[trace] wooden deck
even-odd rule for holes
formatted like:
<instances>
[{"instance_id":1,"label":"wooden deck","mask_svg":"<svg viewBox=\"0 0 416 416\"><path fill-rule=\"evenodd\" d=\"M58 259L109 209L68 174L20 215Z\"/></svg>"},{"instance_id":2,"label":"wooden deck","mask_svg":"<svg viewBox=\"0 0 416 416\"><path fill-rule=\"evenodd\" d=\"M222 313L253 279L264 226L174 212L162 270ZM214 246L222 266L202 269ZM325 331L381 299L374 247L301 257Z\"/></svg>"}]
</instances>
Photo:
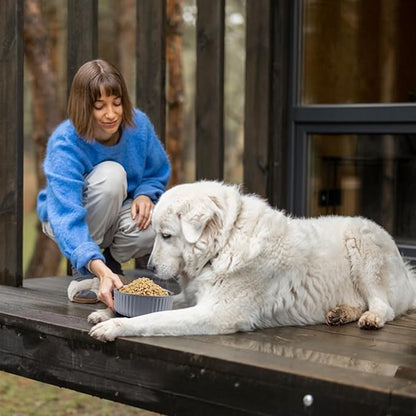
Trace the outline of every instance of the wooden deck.
<instances>
[{"instance_id":1,"label":"wooden deck","mask_svg":"<svg viewBox=\"0 0 416 416\"><path fill-rule=\"evenodd\" d=\"M69 277L25 279L23 288L0 286L0 369L28 377L169 415L215 416L250 415L366 415L416 415L416 313L401 318L379 331L361 331L353 324L342 327L330 327L323 325L312 327L289 327L223 336L132 338L117 339L114 343L102 344L88 336L89 325L86 320L88 313L97 306L70 303L65 296ZM313 396L313 405L304 407L303 398L308 394Z\"/></svg>"}]
</instances>

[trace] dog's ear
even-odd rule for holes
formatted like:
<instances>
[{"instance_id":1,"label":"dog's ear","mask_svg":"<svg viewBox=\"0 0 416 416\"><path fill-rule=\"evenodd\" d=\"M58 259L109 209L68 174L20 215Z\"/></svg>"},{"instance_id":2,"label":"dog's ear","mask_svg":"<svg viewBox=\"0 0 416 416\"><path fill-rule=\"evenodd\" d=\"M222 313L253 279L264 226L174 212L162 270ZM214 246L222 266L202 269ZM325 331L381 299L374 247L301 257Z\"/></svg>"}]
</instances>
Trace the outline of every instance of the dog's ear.
<instances>
[{"instance_id":1,"label":"dog's ear","mask_svg":"<svg viewBox=\"0 0 416 416\"><path fill-rule=\"evenodd\" d=\"M206 223L209 219L197 215L193 216L186 215L181 217L181 225L183 234L187 242L191 243L191 244L195 243L199 239L203 232L205 228Z\"/></svg>"},{"instance_id":2,"label":"dog's ear","mask_svg":"<svg viewBox=\"0 0 416 416\"><path fill-rule=\"evenodd\" d=\"M219 208L212 198L207 198L192 207L190 211L180 216L182 231L186 241L192 244L198 241L205 229L208 223L212 220L219 217Z\"/></svg>"}]
</instances>

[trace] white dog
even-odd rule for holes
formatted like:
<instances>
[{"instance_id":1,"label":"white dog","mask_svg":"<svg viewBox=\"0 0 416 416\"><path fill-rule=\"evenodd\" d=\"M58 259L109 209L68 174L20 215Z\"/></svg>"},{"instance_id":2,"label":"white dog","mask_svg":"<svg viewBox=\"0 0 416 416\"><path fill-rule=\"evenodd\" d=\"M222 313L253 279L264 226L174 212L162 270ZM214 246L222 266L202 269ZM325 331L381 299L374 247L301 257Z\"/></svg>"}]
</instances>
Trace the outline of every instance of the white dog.
<instances>
[{"instance_id":1,"label":"white dog","mask_svg":"<svg viewBox=\"0 0 416 416\"><path fill-rule=\"evenodd\" d=\"M98 323L112 316L107 309L95 312L89 316L89 322L97 324L90 330L90 335L102 341L110 341L120 336L141 336L226 334L276 326L317 324L326 322L331 325L339 325L358 320L359 328L380 328L388 321L416 306L416 277L411 268L403 261L393 240L387 232L371 221L363 218L330 216L310 219L294 219L271 207L264 201L255 195L242 195L237 187L213 181L202 181L177 186L167 191L155 207L152 220L156 238L149 264L160 278L165 279L178 276L182 291L176 297L173 310L154 313L132 318L117 318Z\"/></svg>"}]
</instances>

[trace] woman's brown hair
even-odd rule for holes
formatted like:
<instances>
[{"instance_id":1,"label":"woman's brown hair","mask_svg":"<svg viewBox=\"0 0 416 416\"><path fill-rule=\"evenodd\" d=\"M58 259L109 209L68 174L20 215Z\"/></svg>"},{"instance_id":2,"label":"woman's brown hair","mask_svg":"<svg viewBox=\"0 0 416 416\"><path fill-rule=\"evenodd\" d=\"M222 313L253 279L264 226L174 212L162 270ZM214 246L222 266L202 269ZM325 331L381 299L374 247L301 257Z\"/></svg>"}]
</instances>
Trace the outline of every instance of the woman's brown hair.
<instances>
[{"instance_id":1,"label":"woman's brown hair","mask_svg":"<svg viewBox=\"0 0 416 416\"><path fill-rule=\"evenodd\" d=\"M111 64L103 60L99 59L87 62L79 68L74 77L71 88L68 104L68 117L72 122L79 136L89 141L94 139L93 126L93 117L92 113L94 104L101 96L101 89L102 87L107 95L113 95L121 98L121 103L123 108L122 125L126 126L134 126L133 117L133 108L124 79L119 70Z\"/></svg>"}]
</instances>

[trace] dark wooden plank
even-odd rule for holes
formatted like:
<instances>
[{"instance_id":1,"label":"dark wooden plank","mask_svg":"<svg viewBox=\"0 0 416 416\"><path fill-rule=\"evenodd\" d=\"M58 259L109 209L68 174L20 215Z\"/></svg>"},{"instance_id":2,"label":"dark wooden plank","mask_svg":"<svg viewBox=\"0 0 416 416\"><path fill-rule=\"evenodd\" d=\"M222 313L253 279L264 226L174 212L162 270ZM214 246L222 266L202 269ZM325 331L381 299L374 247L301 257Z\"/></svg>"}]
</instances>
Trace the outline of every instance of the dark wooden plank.
<instances>
[{"instance_id":1,"label":"dark wooden plank","mask_svg":"<svg viewBox=\"0 0 416 416\"><path fill-rule=\"evenodd\" d=\"M350 411L354 409L355 414L372 414L376 408L377 413L387 406L389 381L387 385L383 377L378 378L377 391L363 389L359 384L344 386L341 393L339 385L332 385L327 381L319 381L295 374L288 365L278 372L265 366L253 369L241 363L206 357L204 350L192 348L192 341L187 339L185 351L169 348L170 340L164 338L164 347L157 348L149 342L147 346L139 340L131 341L121 339L111 344L97 344L87 338L84 331L71 330L70 326L57 328L50 322L52 315L46 314L46 324L36 326L32 329L27 327L16 330L16 322L9 320L1 321L2 340L7 338L7 348L1 347L0 365L10 372L18 364L19 374L94 394L163 412L167 414L214 414L218 415L249 414L297 414L302 411L302 398L305 393L312 394L317 402L317 410L334 411L341 400ZM350 382L351 377L341 371L330 374L333 380L335 374L343 379L343 383ZM406 385L397 381L393 385L398 389ZM300 393L300 397L293 396L294 390ZM343 397L346 390L350 399ZM58 357L53 353L59 351Z\"/></svg>"},{"instance_id":2,"label":"dark wooden plank","mask_svg":"<svg viewBox=\"0 0 416 416\"><path fill-rule=\"evenodd\" d=\"M210 343L219 344L235 349L250 351L257 351L278 356L295 358L320 363L327 360L326 364L336 367L345 367L359 371L367 365L375 368L369 371L375 374L392 371L399 366L416 366L415 353L413 346L416 332L416 313L404 316L389 324L382 331L364 331L352 324L342 327L330 327L322 325L295 328L289 327L260 331L234 336L203 337L205 344ZM57 311L56 306L61 305L62 313L73 314L75 310L76 316L86 316L90 310L95 309L95 305L79 305L66 301L66 287L70 280L67 276L62 278L25 279L25 290L17 291L13 288L2 290L1 301L13 305L17 303L31 307L35 310L41 310L46 307L47 311ZM354 350L354 360L349 361ZM403 327L404 322L409 328ZM409 324L413 321L413 327Z\"/></svg>"},{"instance_id":3,"label":"dark wooden plank","mask_svg":"<svg viewBox=\"0 0 416 416\"><path fill-rule=\"evenodd\" d=\"M224 27L225 0L197 0L197 46L196 91L196 179L223 179L224 173L224 64L224 41L225 25Z\"/></svg>"},{"instance_id":4,"label":"dark wooden plank","mask_svg":"<svg viewBox=\"0 0 416 416\"><path fill-rule=\"evenodd\" d=\"M22 282L22 239L23 215L23 74L23 0L5 0L0 2L0 150L0 176L2 183L0 190L0 284L20 286Z\"/></svg>"},{"instance_id":5,"label":"dark wooden plank","mask_svg":"<svg viewBox=\"0 0 416 416\"><path fill-rule=\"evenodd\" d=\"M302 328L281 328L250 333L225 336L202 337L152 338L145 340L149 345L164 347L168 338L169 348L175 348L181 351L192 353L196 350L201 354L215 358L221 357L229 361L234 361L253 366L261 366L272 370L283 369L283 365L288 362L293 370L293 360L299 363L297 371L307 373L303 367L310 365L315 370L315 365L321 366L321 377L325 371L325 366L336 370L345 369L355 377L362 372L372 375L390 377L395 376L399 367L410 369L415 367L415 352L411 353L403 349L395 356L383 350L386 343L370 343L379 348L370 350L358 338L334 334L335 336L324 336L314 333L314 328ZM11 290L7 293L2 293L3 312L7 310L8 319L26 318L25 326L31 327L31 322L39 321L43 323L56 323L84 330L90 328L86 323L86 317L91 310L95 309L96 305L79 305L66 301L59 303L52 299L48 304L47 295L40 300L39 291L32 291L31 295L32 303L28 297L14 298L10 296ZM397 345L401 345L401 339L396 333ZM143 342L143 339L136 338L133 342Z\"/></svg>"},{"instance_id":6,"label":"dark wooden plank","mask_svg":"<svg viewBox=\"0 0 416 416\"><path fill-rule=\"evenodd\" d=\"M270 136L268 158L267 198L272 205L282 208L287 208L287 153L288 135L289 131L288 126L288 115L290 88L290 36L292 16L292 10L294 2L291 0L279 0L272 2L272 13L271 86L271 105Z\"/></svg>"},{"instance_id":7,"label":"dark wooden plank","mask_svg":"<svg viewBox=\"0 0 416 416\"><path fill-rule=\"evenodd\" d=\"M38 289L44 291L52 291L61 292L66 284L69 284L72 278L73 277L66 276L47 277L40 279L25 278L24 283L24 288Z\"/></svg>"},{"instance_id":8,"label":"dark wooden plank","mask_svg":"<svg viewBox=\"0 0 416 416\"><path fill-rule=\"evenodd\" d=\"M403 358L396 356L396 364L389 364L388 355L384 354L384 362L380 360L377 352L370 358L364 361L357 345L353 345L356 349L349 348L349 356L338 354L337 349L345 338L333 339L327 338L319 345L314 345L315 350L307 350L304 345L297 346L295 341L288 343L276 340L270 343L261 336L264 331L257 331L249 334L239 334L216 337L180 337L170 340L171 345L180 350L190 352L196 350L207 359L227 361L227 366L235 365L235 372L242 376L252 377L264 373L265 368L271 372L281 371L318 380L330 380L335 383L342 382L353 386L371 389L392 387L397 381L397 386L407 385L408 377L404 374L400 378L396 374L398 369L403 368L402 364L414 360L414 355ZM144 338L139 342L150 342L154 345L162 346L166 341L162 338L155 338L150 341ZM328 340L332 340L332 354L320 351ZM280 332L281 328L270 330L277 336ZM215 362L211 361L209 366L214 368ZM292 328L296 332L301 331L301 328ZM200 346L196 347L198 341ZM379 364L381 368L376 368Z\"/></svg>"},{"instance_id":9,"label":"dark wooden plank","mask_svg":"<svg viewBox=\"0 0 416 416\"><path fill-rule=\"evenodd\" d=\"M247 0L246 7L246 66L245 89L244 164L244 185L249 192L254 192L267 198L267 191L268 175L270 170L269 161L269 144L271 137L271 115L271 106L272 92L271 83L272 61L272 18L273 0Z\"/></svg>"},{"instance_id":10,"label":"dark wooden plank","mask_svg":"<svg viewBox=\"0 0 416 416\"><path fill-rule=\"evenodd\" d=\"M392 415L403 416L414 416L416 413L416 403L415 399L416 391L416 383L410 383L406 386L402 388L397 392L401 394L397 396L396 391L393 391L392 398L390 406L390 410ZM413 374L412 380L414 381L416 378Z\"/></svg>"},{"instance_id":11,"label":"dark wooden plank","mask_svg":"<svg viewBox=\"0 0 416 416\"><path fill-rule=\"evenodd\" d=\"M348 334L346 330L336 331L334 327L327 332L321 331L322 326L311 327L289 328L288 327L254 332L238 338L227 337L222 340L231 347L251 351L260 351L280 357L291 358L299 362L311 362L326 366L354 371L358 373L363 372L376 376L381 375L389 377L397 377L408 378L408 374L416 372L416 360L414 346L415 332L409 334L391 331L384 339L382 335L384 330L374 332L373 336L363 337ZM355 328L357 334L368 334L368 332ZM391 328L390 323L386 328Z\"/></svg>"},{"instance_id":12,"label":"dark wooden plank","mask_svg":"<svg viewBox=\"0 0 416 416\"><path fill-rule=\"evenodd\" d=\"M401 316L399 320L396 320L391 323L391 325L396 325L401 326L414 330L416 329L416 315L414 314L409 314Z\"/></svg>"},{"instance_id":13,"label":"dark wooden plank","mask_svg":"<svg viewBox=\"0 0 416 416\"><path fill-rule=\"evenodd\" d=\"M361 338L370 342L377 340L395 343L394 338L396 335L400 336L400 342L414 342L414 333L415 327L409 328L406 323L409 319L413 321L415 317L414 313L407 316L399 317L393 322L387 325L380 331L371 331L359 330L355 322L341 327L332 327L324 325L313 327L303 327L308 329L311 328L315 331L318 330L321 332L335 334L340 333L355 337Z\"/></svg>"},{"instance_id":14,"label":"dark wooden plank","mask_svg":"<svg viewBox=\"0 0 416 416\"><path fill-rule=\"evenodd\" d=\"M288 120L289 74L290 61L289 56L290 45L291 9L293 3L289 0L272 1L268 0L248 0L246 6L247 23L246 50L245 114L244 171L244 184L249 192L254 192L268 198L271 204L286 209L287 165L286 157L287 153Z\"/></svg>"},{"instance_id":15,"label":"dark wooden plank","mask_svg":"<svg viewBox=\"0 0 416 416\"><path fill-rule=\"evenodd\" d=\"M73 77L80 66L87 61L97 58L98 52L98 0L71 0L67 2L67 29L68 33L67 54L67 83L69 92Z\"/></svg>"},{"instance_id":16,"label":"dark wooden plank","mask_svg":"<svg viewBox=\"0 0 416 416\"><path fill-rule=\"evenodd\" d=\"M362 415L375 414L412 415L416 401L416 352L414 345L416 314L402 317L379 331L361 331L354 324L334 328L323 325L304 327L286 327L224 336L124 338L108 344L98 343L86 334L90 327L86 320L88 313L97 305L77 305L66 300L66 289L70 277L26 279L23 288L3 287L0 291L0 368L17 374L167 414L194 415L288 415L317 414ZM307 394L314 395L313 408L304 408L302 398Z\"/></svg>"},{"instance_id":17,"label":"dark wooden plank","mask_svg":"<svg viewBox=\"0 0 416 416\"><path fill-rule=\"evenodd\" d=\"M136 0L137 22L136 45L136 105L148 115L154 126L158 136L163 143L165 142L166 126L166 100L165 95L166 73L166 0Z\"/></svg>"},{"instance_id":18,"label":"dark wooden plank","mask_svg":"<svg viewBox=\"0 0 416 416\"><path fill-rule=\"evenodd\" d=\"M20 319L36 320L45 321L47 314L54 314L54 321L66 321L71 318L78 319L85 323L89 313L100 305L85 305L73 303L68 301L66 293L66 288L61 287L60 291L52 290L44 290L41 288L28 289L24 288L17 292L10 290L6 287L2 287L0 293L0 300L3 305L3 311Z\"/></svg>"}]
</instances>

